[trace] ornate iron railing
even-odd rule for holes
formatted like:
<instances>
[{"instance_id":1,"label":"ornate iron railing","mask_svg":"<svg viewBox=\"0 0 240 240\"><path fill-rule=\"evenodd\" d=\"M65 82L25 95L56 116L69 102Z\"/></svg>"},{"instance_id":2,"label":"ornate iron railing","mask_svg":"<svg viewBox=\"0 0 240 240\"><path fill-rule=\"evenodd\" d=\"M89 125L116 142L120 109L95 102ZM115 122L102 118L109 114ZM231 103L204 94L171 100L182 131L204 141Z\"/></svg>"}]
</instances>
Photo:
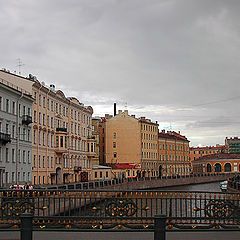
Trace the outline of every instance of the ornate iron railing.
<instances>
[{"instance_id":1,"label":"ornate iron railing","mask_svg":"<svg viewBox=\"0 0 240 240\"><path fill-rule=\"evenodd\" d=\"M154 191L86 191L67 191L63 190L35 191L24 191L18 190L12 191L4 190L1 193L0 212L0 228L18 228L20 224L19 218L22 213L31 213L33 217L33 228L37 230L63 229L80 230L114 230L118 229L123 230L138 230L147 231L154 229L154 217L159 214L167 217L166 228L170 231L179 229L186 230L194 230L199 229L204 230L215 229L240 229L240 194L230 193L190 192Z\"/></svg>"}]
</instances>

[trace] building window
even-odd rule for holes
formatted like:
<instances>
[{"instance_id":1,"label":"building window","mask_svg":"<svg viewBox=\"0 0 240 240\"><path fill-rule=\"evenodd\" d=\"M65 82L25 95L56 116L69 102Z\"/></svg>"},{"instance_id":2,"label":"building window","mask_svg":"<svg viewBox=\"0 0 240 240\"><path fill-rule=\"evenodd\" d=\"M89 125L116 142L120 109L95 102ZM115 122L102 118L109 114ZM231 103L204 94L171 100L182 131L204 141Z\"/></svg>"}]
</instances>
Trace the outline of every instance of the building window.
<instances>
[{"instance_id":1,"label":"building window","mask_svg":"<svg viewBox=\"0 0 240 240\"><path fill-rule=\"evenodd\" d=\"M113 133L113 138L116 139L116 132Z\"/></svg>"},{"instance_id":2,"label":"building window","mask_svg":"<svg viewBox=\"0 0 240 240\"><path fill-rule=\"evenodd\" d=\"M9 150L10 149L6 148L6 153L5 151L6 155L6 162L9 162Z\"/></svg>"},{"instance_id":3,"label":"building window","mask_svg":"<svg viewBox=\"0 0 240 240\"><path fill-rule=\"evenodd\" d=\"M95 172L95 178L97 178L97 172Z\"/></svg>"},{"instance_id":4,"label":"building window","mask_svg":"<svg viewBox=\"0 0 240 240\"><path fill-rule=\"evenodd\" d=\"M41 156L39 154L39 164L38 165L40 169L41 167Z\"/></svg>"},{"instance_id":5,"label":"building window","mask_svg":"<svg viewBox=\"0 0 240 240\"><path fill-rule=\"evenodd\" d=\"M29 165L31 163L30 152L29 150L27 155L28 163Z\"/></svg>"},{"instance_id":6,"label":"building window","mask_svg":"<svg viewBox=\"0 0 240 240\"><path fill-rule=\"evenodd\" d=\"M100 170L100 178L102 178L102 172Z\"/></svg>"},{"instance_id":7,"label":"building window","mask_svg":"<svg viewBox=\"0 0 240 240\"><path fill-rule=\"evenodd\" d=\"M14 140L15 136L15 125L12 125L12 137Z\"/></svg>"},{"instance_id":8,"label":"building window","mask_svg":"<svg viewBox=\"0 0 240 240\"><path fill-rule=\"evenodd\" d=\"M30 141L30 130L28 128L27 135L27 141Z\"/></svg>"},{"instance_id":9,"label":"building window","mask_svg":"<svg viewBox=\"0 0 240 240\"><path fill-rule=\"evenodd\" d=\"M15 172L12 172L12 183L15 182Z\"/></svg>"},{"instance_id":10,"label":"building window","mask_svg":"<svg viewBox=\"0 0 240 240\"><path fill-rule=\"evenodd\" d=\"M23 163L27 163L26 162L25 150L24 149L22 154L23 158Z\"/></svg>"},{"instance_id":11,"label":"building window","mask_svg":"<svg viewBox=\"0 0 240 240\"><path fill-rule=\"evenodd\" d=\"M35 129L33 134L34 144L36 144L36 131Z\"/></svg>"},{"instance_id":12,"label":"building window","mask_svg":"<svg viewBox=\"0 0 240 240\"><path fill-rule=\"evenodd\" d=\"M118 157L117 156L117 152L114 152L113 155L114 158Z\"/></svg>"},{"instance_id":13,"label":"building window","mask_svg":"<svg viewBox=\"0 0 240 240\"><path fill-rule=\"evenodd\" d=\"M39 106L41 106L41 95L39 95Z\"/></svg>"},{"instance_id":14,"label":"building window","mask_svg":"<svg viewBox=\"0 0 240 240\"><path fill-rule=\"evenodd\" d=\"M108 171L106 171L106 178L108 178Z\"/></svg>"},{"instance_id":15,"label":"building window","mask_svg":"<svg viewBox=\"0 0 240 240\"><path fill-rule=\"evenodd\" d=\"M60 137L56 136L56 147L59 147L59 138Z\"/></svg>"},{"instance_id":16,"label":"building window","mask_svg":"<svg viewBox=\"0 0 240 240\"><path fill-rule=\"evenodd\" d=\"M113 142L113 148L116 148L116 142Z\"/></svg>"},{"instance_id":17,"label":"building window","mask_svg":"<svg viewBox=\"0 0 240 240\"><path fill-rule=\"evenodd\" d=\"M12 149L12 162L15 163L15 149Z\"/></svg>"},{"instance_id":18,"label":"building window","mask_svg":"<svg viewBox=\"0 0 240 240\"><path fill-rule=\"evenodd\" d=\"M12 105L12 114L15 114L15 102L13 100Z\"/></svg>"},{"instance_id":19,"label":"building window","mask_svg":"<svg viewBox=\"0 0 240 240\"><path fill-rule=\"evenodd\" d=\"M6 112L9 112L9 99L6 99Z\"/></svg>"},{"instance_id":20,"label":"building window","mask_svg":"<svg viewBox=\"0 0 240 240\"><path fill-rule=\"evenodd\" d=\"M44 95L43 100L43 106L45 109L46 105L46 99Z\"/></svg>"},{"instance_id":21,"label":"building window","mask_svg":"<svg viewBox=\"0 0 240 240\"><path fill-rule=\"evenodd\" d=\"M45 133L43 131L43 140L42 138L43 142L43 146L45 146Z\"/></svg>"},{"instance_id":22,"label":"building window","mask_svg":"<svg viewBox=\"0 0 240 240\"><path fill-rule=\"evenodd\" d=\"M36 168L36 155L34 155L34 158L33 167Z\"/></svg>"}]
</instances>

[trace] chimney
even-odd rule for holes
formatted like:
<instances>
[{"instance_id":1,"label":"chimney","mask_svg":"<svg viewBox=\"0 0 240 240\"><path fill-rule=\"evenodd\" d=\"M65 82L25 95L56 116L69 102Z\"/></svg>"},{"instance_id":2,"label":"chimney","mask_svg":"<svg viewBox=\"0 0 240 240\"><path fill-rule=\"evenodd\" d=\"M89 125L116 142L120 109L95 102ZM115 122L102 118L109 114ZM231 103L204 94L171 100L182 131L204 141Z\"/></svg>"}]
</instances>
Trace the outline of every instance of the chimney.
<instances>
[{"instance_id":1,"label":"chimney","mask_svg":"<svg viewBox=\"0 0 240 240\"><path fill-rule=\"evenodd\" d=\"M114 103L114 116L116 116L116 110L117 112L116 107L116 103Z\"/></svg>"}]
</instances>

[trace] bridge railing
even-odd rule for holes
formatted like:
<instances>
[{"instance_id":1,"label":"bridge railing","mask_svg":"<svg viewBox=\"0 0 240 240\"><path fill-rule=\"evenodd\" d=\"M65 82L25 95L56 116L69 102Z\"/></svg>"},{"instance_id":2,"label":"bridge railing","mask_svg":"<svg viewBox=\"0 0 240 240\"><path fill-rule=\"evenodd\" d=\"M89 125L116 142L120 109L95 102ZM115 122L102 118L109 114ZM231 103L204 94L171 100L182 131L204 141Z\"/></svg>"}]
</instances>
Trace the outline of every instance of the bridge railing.
<instances>
[{"instance_id":1,"label":"bridge railing","mask_svg":"<svg viewBox=\"0 0 240 240\"><path fill-rule=\"evenodd\" d=\"M177 191L123 191L101 190L41 190L37 191L17 190L6 190L0 191L0 230L21 230L22 239L32 239L32 231L97 231L101 232L106 231L151 231L162 238L154 238L157 239L165 239L165 231L180 231L239 230L240 224L240 193L201 192L197 191L193 192Z\"/></svg>"},{"instance_id":2,"label":"bridge railing","mask_svg":"<svg viewBox=\"0 0 240 240\"><path fill-rule=\"evenodd\" d=\"M120 225L124 226L128 224L121 225L121 221L125 218L134 218L132 224L143 230L147 226L151 227L154 217L159 214L167 216L168 222L168 227L181 229L202 227L206 229L218 227L223 229L234 226L238 226L240 213L240 194L232 193L191 192L175 191L129 191L91 190L82 191L56 190L28 191L20 190L4 190L0 192L1 197L0 202L0 220L10 224L9 228L19 224L15 222L22 213L29 213L33 215L36 220L36 227L40 228L44 222L45 228L49 228L57 226L49 223L55 218L61 218L65 223L64 228L68 225L73 227L82 226L83 223L77 223L69 222L69 218L88 218L89 222L86 223L91 229L90 222L98 218L104 218L108 219L110 225L102 225L102 228L117 227L112 223L113 219ZM152 219L143 223L145 218Z\"/></svg>"},{"instance_id":3,"label":"bridge railing","mask_svg":"<svg viewBox=\"0 0 240 240\"><path fill-rule=\"evenodd\" d=\"M125 178L119 178L107 180L103 180L84 182L72 183L68 183L56 185L48 185L44 186L48 189L57 190L65 189L68 190L76 189L74 190L84 190L102 188L110 186L113 186L127 182L148 181L157 180L164 179L162 180L169 179L178 179L202 177L219 176L224 176L229 177L235 174L236 173L208 173L181 175L166 176L158 177L145 177Z\"/></svg>"}]
</instances>

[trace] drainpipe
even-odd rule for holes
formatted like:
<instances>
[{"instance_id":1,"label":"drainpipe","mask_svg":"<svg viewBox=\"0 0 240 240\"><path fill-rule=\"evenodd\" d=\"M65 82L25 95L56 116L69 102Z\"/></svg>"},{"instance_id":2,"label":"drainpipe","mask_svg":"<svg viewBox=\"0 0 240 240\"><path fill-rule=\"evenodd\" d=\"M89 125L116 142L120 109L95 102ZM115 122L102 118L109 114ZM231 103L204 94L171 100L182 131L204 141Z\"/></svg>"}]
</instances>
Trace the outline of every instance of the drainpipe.
<instances>
[{"instance_id":1,"label":"drainpipe","mask_svg":"<svg viewBox=\"0 0 240 240\"><path fill-rule=\"evenodd\" d=\"M18 168L19 156L20 158L18 151L19 153L19 142L20 138L19 125L19 113L20 115L19 107L19 103L21 99L22 99L24 95L22 91L20 96L17 101L16 122L16 171L15 169L16 173L16 186L18 183Z\"/></svg>"},{"instance_id":2,"label":"drainpipe","mask_svg":"<svg viewBox=\"0 0 240 240\"><path fill-rule=\"evenodd\" d=\"M39 163L38 165L39 161L39 97L42 86L43 87L42 84L38 90L38 99L36 99L37 111L37 123L38 127L37 134L37 154L36 156L37 160L36 158L37 162L37 175L36 173L37 177L35 185L36 184L40 184L39 181Z\"/></svg>"},{"instance_id":3,"label":"drainpipe","mask_svg":"<svg viewBox=\"0 0 240 240\"><path fill-rule=\"evenodd\" d=\"M47 136L46 152L47 152L46 156L46 160L48 160L47 164L46 173L47 180L47 184L49 184L49 179L48 172L50 165L50 158L48 154L49 150L49 145L48 147L49 139L49 134L47 130L47 134L46 138ZM50 91L50 89L48 89L46 100L47 101L46 108L46 112L45 110L46 116L46 122L47 124L46 125L48 130L49 125L48 127L48 118L49 120L49 124L50 122L50 117L48 115L48 107L50 107L50 105L48 105L48 100L50 99L48 99Z\"/></svg>"}]
</instances>

